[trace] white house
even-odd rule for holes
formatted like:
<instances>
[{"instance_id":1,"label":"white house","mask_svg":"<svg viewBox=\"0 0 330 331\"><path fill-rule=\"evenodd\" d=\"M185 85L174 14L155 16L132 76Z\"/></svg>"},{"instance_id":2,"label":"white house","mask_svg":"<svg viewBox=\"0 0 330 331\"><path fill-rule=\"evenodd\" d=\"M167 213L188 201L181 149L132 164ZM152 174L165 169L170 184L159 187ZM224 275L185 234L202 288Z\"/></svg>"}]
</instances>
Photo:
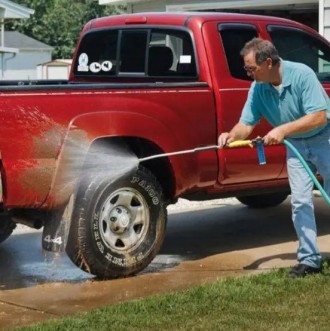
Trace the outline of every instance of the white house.
<instances>
[{"instance_id":1,"label":"white house","mask_svg":"<svg viewBox=\"0 0 330 331\"><path fill-rule=\"evenodd\" d=\"M330 41L330 0L203 0L205 1L197 0L98 0L100 5L127 5L127 12L132 13L156 11L225 11L247 13L253 13L276 16L283 17L299 21L317 30Z\"/></svg>"},{"instance_id":2,"label":"white house","mask_svg":"<svg viewBox=\"0 0 330 331\"><path fill-rule=\"evenodd\" d=\"M1 54L1 79L6 80L22 80L37 79L37 74L36 67L41 63L47 62L51 60L52 52L53 48L41 42L15 31L4 31L4 37L5 41L4 44L7 49L12 49L18 51L7 51Z\"/></svg>"},{"instance_id":3,"label":"white house","mask_svg":"<svg viewBox=\"0 0 330 331\"><path fill-rule=\"evenodd\" d=\"M52 60L51 59L52 47L15 31L4 31L4 23L6 19L25 19L30 17L35 11L7 0L0 0L0 25L1 29L0 38L0 79L5 80L18 79L16 80L37 79L37 73L36 68L38 64Z\"/></svg>"}]
</instances>

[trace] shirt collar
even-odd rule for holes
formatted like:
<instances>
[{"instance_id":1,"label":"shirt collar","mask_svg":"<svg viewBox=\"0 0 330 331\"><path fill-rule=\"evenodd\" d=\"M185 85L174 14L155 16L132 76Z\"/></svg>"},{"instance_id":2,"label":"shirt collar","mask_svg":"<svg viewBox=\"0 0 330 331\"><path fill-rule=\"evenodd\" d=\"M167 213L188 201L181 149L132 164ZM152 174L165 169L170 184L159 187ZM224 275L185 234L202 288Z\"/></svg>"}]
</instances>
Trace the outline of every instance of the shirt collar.
<instances>
[{"instance_id":1,"label":"shirt collar","mask_svg":"<svg viewBox=\"0 0 330 331\"><path fill-rule=\"evenodd\" d=\"M287 61L283 61L281 58L282 72L282 81L283 87L287 87L287 86L291 85L291 79L292 75L290 73L290 69L287 64Z\"/></svg>"},{"instance_id":2,"label":"shirt collar","mask_svg":"<svg viewBox=\"0 0 330 331\"><path fill-rule=\"evenodd\" d=\"M290 69L287 65L287 61L284 61L281 57L282 75L282 84L283 88L284 88L291 85L291 80ZM269 83L264 84L266 85L268 89L273 89L272 85L273 84Z\"/></svg>"}]
</instances>

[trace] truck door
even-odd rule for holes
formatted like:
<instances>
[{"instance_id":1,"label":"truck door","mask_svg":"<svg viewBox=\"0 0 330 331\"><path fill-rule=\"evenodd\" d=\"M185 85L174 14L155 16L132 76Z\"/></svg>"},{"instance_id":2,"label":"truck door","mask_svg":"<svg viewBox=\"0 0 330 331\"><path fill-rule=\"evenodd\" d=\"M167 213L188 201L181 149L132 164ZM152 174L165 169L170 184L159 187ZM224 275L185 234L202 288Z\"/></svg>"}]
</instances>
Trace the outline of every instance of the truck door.
<instances>
[{"instance_id":1,"label":"truck door","mask_svg":"<svg viewBox=\"0 0 330 331\"><path fill-rule=\"evenodd\" d=\"M246 42L255 37L259 37L259 29L257 24L237 23L218 23L213 26L204 26L205 31L204 35L211 35L210 29L214 32L213 41L206 45L206 49L213 54L210 66L211 70L214 74L214 87L216 96L217 108L217 124L218 134L230 131L234 125L238 122L247 96L248 91L252 82L245 72L243 60L239 54ZM218 179L221 184L226 184L250 182L275 179L279 176L285 164L285 148L282 146L266 146L265 151L267 161L266 165L259 165L257 152L255 148L248 148L222 149L218 151L219 163L219 174ZM264 119L255 129L250 139L258 136L262 137L272 128Z\"/></svg>"}]
</instances>

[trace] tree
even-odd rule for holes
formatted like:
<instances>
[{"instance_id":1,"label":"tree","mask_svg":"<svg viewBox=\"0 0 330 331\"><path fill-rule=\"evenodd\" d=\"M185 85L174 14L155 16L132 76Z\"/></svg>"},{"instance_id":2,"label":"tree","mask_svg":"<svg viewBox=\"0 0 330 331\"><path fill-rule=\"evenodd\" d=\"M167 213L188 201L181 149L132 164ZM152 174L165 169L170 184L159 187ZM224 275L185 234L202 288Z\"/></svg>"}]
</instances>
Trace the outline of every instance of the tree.
<instances>
[{"instance_id":1,"label":"tree","mask_svg":"<svg viewBox=\"0 0 330 331\"><path fill-rule=\"evenodd\" d=\"M76 42L83 27L89 20L98 17L116 14L118 13L115 6L100 6L96 0L15 0L16 3L35 10L35 12L28 20L15 20L6 25L6 30L15 30L25 34L35 39L54 47L53 54L53 58L71 58L73 53Z\"/></svg>"}]
</instances>

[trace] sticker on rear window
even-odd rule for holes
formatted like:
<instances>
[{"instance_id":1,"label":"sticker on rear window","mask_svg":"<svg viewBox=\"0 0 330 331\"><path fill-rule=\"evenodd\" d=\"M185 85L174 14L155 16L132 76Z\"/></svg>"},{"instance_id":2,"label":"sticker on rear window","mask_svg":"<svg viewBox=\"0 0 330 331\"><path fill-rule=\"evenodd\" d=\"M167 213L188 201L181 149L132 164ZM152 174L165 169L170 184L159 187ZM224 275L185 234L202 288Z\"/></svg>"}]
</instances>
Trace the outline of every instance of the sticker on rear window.
<instances>
[{"instance_id":1,"label":"sticker on rear window","mask_svg":"<svg viewBox=\"0 0 330 331\"><path fill-rule=\"evenodd\" d=\"M82 72L88 72L89 71L89 67L85 65L78 65L77 70L77 71Z\"/></svg>"},{"instance_id":2,"label":"sticker on rear window","mask_svg":"<svg viewBox=\"0 0 330 331\"><path fill-rule=\"evenodd\" d=\"M107 72L110 71L112 69L112 65L113 66L111 61L104 61L101 65L102 72L103 71Z\"/></svg>"},{"instance_id":3,"label":"sticker on rear window","mask_svg":"<svg viewBox=\"0 0 330 331\"><path fill-rule=\"evenodd\" d=\"M88 72L89 70L88 63L89 59L87 54L85 53L81 53L78 58L78 62L77 71L82 72Z\"/></svg>"},{"instance_id":4,"label":"sticker on rear window","mask_svg":"<svg viewBox=\"0 0 330 331\"><path fill-rule=\"evenodd\" d=\"M190 64L191 62L191 55L181 55L179 61L179 63L184 64Z\"/></svg>"},{"instance_id":5,"label":"sticker on rear window","mask_svg":"<svg viewBox=\"0 0 330 331\"><path fill-rule=\"evenodd\" d=\"M88 63L89 59L87 54L85 53L81 53L79 56L78 60L79 66L86 66Z\"/></svg>"},{"instance_id":6,"label":"sticker on rear window","mask_svg":"<svg viewBox=\"0 0 330 331\"><path fill-rule=\"evenodd\" d=\"M100 72L101 70L101 64L98 63L98 62L94 62L90 64L89 68L91 72L96 73Z\"/></svg>"}]
</instances>

